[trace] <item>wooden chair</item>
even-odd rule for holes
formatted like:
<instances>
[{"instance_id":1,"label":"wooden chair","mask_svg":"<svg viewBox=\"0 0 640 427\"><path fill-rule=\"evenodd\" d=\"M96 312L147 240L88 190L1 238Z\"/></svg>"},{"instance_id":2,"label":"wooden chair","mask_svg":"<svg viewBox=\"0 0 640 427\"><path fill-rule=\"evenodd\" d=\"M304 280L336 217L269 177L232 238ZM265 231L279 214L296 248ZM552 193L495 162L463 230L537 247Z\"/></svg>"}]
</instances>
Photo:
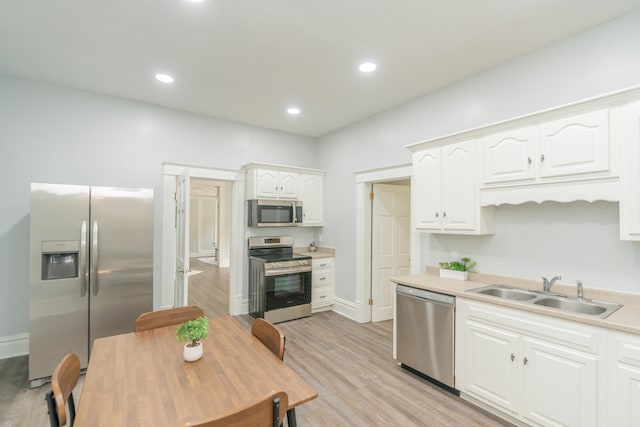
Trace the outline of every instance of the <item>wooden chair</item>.
<instances>
[{"instance_id":1,"label":"wooden chair","mask_svg":"<svg viewBox=\"0 0 640 427\"><path fill-rule=\"evenodd\" d=\"M284 415L288 407L288 395L284 392L270 392L269 394L259 398L236 410L233 410L210 419L184 423L180 427L279 427L284 419Z\"/></svg>"},{"instance_id":2,"label":"wooden chair","mask_svg":"<svg viewBox=\"0 0 640 427\"><path fill-rule=\"evenodd\" d=\"M269 322L262 318L256 318L252 324L252 334L262 342L273 353L282 361L284 357L286 337L281 333L279 329Z\"/></svg>"},{"instance_id":3,"label":"wooden chair","mask_svg":"<svg viewBox=\"0 0 640 427\"><path fill-rule=\"evenodd\" d=\"M78 356L72 353L64 357L56 367L52 376L52 390L46 394L45 399L47 403L50 422L51 427L57 427L66 425L68 420L70 426L73 426L75 415L75 406L72 392L78 381L80 374L80 362ZM68 417L66 408L68 402Z\"/></svg>"},{"instance_id":4,"label":"wooden chair","mask_svg":"<svg viewBox=\"0 0 640 427\"><path fill-rule=\"evenodd\" d=\"M173 325L178 325L189 320L193 320L204 315L203 310L198 306L183 306L185 307L180 307L144 313L139 316L138 317L135 322L135 332L138 332L163 327Z\"/></svg>"}]
</instances>

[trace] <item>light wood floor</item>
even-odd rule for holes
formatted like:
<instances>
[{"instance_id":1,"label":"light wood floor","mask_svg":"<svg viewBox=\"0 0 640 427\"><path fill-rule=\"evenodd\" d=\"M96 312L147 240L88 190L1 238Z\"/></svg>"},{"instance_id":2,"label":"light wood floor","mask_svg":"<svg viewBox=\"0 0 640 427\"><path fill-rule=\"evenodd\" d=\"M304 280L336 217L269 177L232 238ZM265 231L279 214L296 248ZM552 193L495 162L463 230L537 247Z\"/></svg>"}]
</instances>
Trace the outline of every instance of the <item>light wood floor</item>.
<instances>
[{"instance_id":1,"label":"light wood floor","mask_svg":"<svg viewBox=\"0 0 640 427\"><path fill-rule=\"evenodd\" d=\"M391 357L392 335L392 321L366 324L359 324L331 311L306 318L278 324L287 337L285 362L316 388L320 397L296 409L299 426L498 426L509 425L453 396L422 379L401 369ZM37 389L30 390L28 380L28 355L0 361L0 426L48 426L44 395L50 386L46 385ZM190 303L201 305L207 316L227 315L228 296L228 284L222 285L218 282L228 282L228 270L202 267L193 262L192 268L204 272L190 277ZM252 318L246 315L237 317L249 330ZM74 394L78 403L83 377Z\"/></svg>"},{"instance_id":2,"label":"light wood floor","mask_svg":"<svg viewBox=\"0 0 640 427\"><path fill-rule=\"evenodd\" d=\"M188 295L189 304L199 305L203 310L206 316L211 317L217 317L229 314L229 268L221 268L201 261L194 257L190 259L190 269L201 271L200 273L189 276Z\"/></svg>"}]
</instances>

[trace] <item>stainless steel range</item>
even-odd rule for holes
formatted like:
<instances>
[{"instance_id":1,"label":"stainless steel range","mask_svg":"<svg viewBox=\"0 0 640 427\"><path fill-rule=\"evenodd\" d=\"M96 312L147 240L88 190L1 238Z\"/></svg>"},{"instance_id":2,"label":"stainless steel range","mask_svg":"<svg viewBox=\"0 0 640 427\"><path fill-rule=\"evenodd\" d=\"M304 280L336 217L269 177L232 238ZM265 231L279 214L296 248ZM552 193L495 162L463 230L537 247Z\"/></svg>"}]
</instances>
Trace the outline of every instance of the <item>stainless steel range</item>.
<instances>
[{"instance_id":1,"label":"stainless steel range","mask_svg":"<svg viewBox=\"0 0 640 427\"><path fill-rule=\"evenodd\" d=\"M293 254L293 238L289 236L278 236L274 237L249 237L249 313L254 317L262 317L273 323L281 322L311 315L311 256Z\"/></svg>"}]
</instances>

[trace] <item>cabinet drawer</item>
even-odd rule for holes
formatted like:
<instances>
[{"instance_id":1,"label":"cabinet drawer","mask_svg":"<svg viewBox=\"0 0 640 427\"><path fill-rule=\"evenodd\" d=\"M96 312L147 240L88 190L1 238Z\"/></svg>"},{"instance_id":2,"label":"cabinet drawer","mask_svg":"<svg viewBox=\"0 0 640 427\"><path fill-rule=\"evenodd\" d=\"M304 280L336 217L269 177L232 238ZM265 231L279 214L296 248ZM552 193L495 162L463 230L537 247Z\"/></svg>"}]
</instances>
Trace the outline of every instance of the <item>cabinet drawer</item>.
<instances>
[{"instance_id":1,"label":"cabinet drawer","mask_svg":"<svg viewBox=\"0 0 640 427\"><path fill-rule=\"evenodd\" d=\"M312 262L312 267L313 271L324 269L332 269L334 264L334 259L332 258L321 258L317 259L313 259Z\"/></svg>"},{"instance_id":2,"label":"cabinet drawer","mask_svg":"<svg viewBox=\"0 0 640 427\"><path fill-rule=\"evenodd\" d=\"M333 287L321 287L323 288L312 289L312 305L315 306L329 304L333 304Z\"/></svg>"},{"instance_id":3,"label":"cabinet drawer","mask_svg":"<svg viewBox=\"0 0 640 427\"><path fill-rule=\"evenodd\" d=\"M640 336L621 333L613 333L614 339L612 345L614 352L614 358L619 361L628 364L640 367Z\"/></svg>"},{"instance_id":4,"label":"cabinet drawer","mask_svg":"<svg viewBox=\"0 0 640 427\"><path fill-rule=\"evenodd\" d=\"M312 286L320 286L331 285L333 282L333 271L312 271Z\"/></svg>"}]
</instances>

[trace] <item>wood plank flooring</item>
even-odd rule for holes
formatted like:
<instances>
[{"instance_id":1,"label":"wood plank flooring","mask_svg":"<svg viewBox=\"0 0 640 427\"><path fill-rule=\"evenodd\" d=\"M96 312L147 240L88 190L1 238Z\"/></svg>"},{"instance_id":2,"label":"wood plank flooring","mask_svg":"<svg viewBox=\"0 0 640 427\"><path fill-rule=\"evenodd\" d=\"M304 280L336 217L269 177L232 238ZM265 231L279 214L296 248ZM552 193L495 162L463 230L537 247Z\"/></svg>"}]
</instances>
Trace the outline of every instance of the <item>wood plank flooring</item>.
<instances>
[{"instance_id":1,"label":"wood plank flooring","mask_svg":"<svg viewBox=\"0 0 640 427\"><path fill-rule=\"evenodd\" d=\"M299 426L503 426L510 425L476 408L457 397L400 368L391 356L392 336L392 321L366 324L359 324L333 312L316 313L311 317L277 324L287 337L284 361L309 382L319 392L319 398L296 409ZM30 390L28 379L28 355L0 361L0 426L48 426L48 420L44 395L51 385ZM228 314L228 272L194 260L191 268L204 271L190 277L190 303L201 305L207 316L213 317ZM252 319L247 315L237 317L249 331ZM77 404L81 405L80 392L84 376L74 393ZM208 341L215 343L215 337L209 337Z\"/></svg>"},{"instance_id":2,"label":"wood plank flooring","mask_svg":"<svg viewBox=\"0 0 640 427\"><path fill-rule=\"evenodd\" d=\"M203 310L206 316L211 317L223 316L229 314L229 268L221 268L201 261L194 257L190 258L190 269L203 272L189 276L188 298L189 304L199 305Z\"/></svg>"}]
</instances>

